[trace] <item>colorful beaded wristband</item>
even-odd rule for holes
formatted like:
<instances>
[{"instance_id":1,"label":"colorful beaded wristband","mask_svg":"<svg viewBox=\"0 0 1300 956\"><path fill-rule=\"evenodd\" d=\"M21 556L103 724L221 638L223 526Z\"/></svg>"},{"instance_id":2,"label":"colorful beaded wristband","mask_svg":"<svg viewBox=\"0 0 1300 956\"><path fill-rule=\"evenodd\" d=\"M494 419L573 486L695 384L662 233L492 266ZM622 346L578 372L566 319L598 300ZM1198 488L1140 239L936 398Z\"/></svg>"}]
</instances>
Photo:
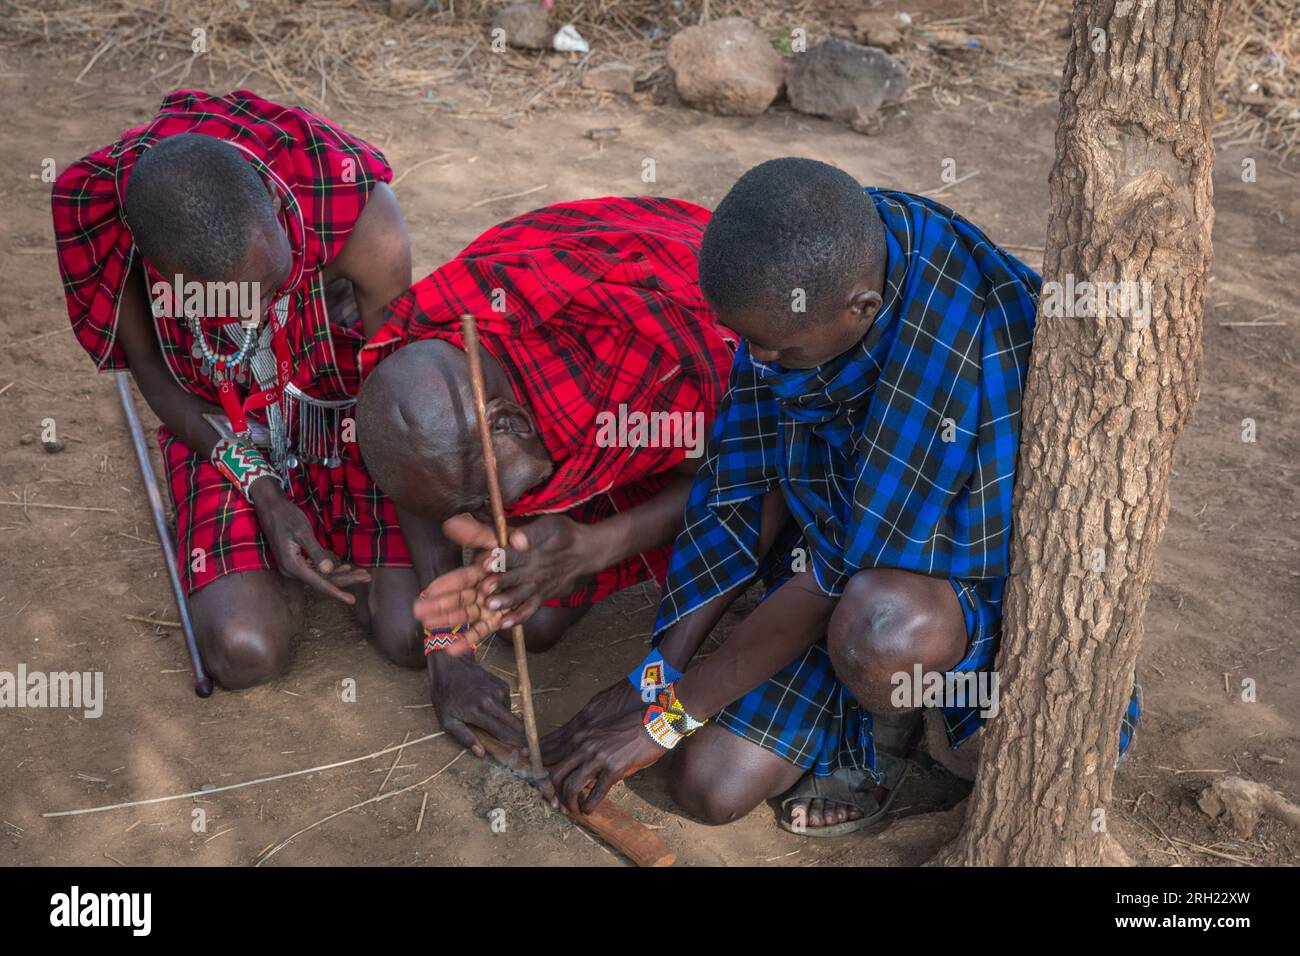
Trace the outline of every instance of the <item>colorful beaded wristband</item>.
<instances>
[{"instance_id":1,"label":"colorful beaded wristband","mask_svg":"<svg viewBox=\"0 0 1300 956\"><path fill-rule=\"evenodd\" d=\"M643 724L650 737L663 748L671 750L679 744L681 740L703 726L706 722L694 719L686 711L676 695L674 684L670 684L659 691L654 701L648 704L643 714Z\"/></svg>"},{"instance_id":2,"label":"colorful beaded wristband","mask_svg":"<svg viewBox=\"0 0 1300 956\"><path fill-rule=\"evenodd\" d=\"M251 502L251 488L254 482L265 477L278 478L275 470L259 449L250 442L245 440L222 438L214 445L210 458L211 463L221 474L238 487L245 498Z\"/></svg>"},{"instance_id":3,"label":"colorful beaded wristband","mask_svg":"<svg viewBox=\"0 0 1300 956\"><path fill-rule=\"evenodd\" d=\"M423 628L423 647L425 656L437 651L444 651L449 649L462 639L470 640L460 634L461 626L449 630L443 629L432 631L428 628ZM471 651L475 650L476 646L473 642L469 641Z\"/></svg>"},{"instance_id":4,"label":"colorful beaded wristband","mask_svg":"<svg viewBox=\"0 0 1300 956\"><path fill-rule=\"evenodd\" d=\"M664 658L658 647L651 649L643 661L628 675L628 679L648 703L661 690L684 676Z\"/></svg>"}]
</instances>

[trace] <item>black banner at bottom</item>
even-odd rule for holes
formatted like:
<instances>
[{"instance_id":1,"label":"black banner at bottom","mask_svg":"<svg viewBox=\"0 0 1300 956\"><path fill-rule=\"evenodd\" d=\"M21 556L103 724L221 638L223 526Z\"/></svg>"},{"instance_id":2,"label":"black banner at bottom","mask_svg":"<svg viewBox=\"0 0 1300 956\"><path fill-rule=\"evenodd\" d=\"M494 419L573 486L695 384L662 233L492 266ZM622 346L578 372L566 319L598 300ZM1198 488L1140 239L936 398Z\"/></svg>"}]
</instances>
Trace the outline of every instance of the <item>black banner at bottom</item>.
<instances>
[{"instance_id":1,"label":"black banner at bottom","mask_svg":"<svg viewBox=\"0 0 1300 956\"><path fill-rule=\"evenodd\" d=\"M0 910L7 942L48 934L126 942L222 939L252 933L259 943L378 941L386 929L410 933L411 921L460 919L510 932L571 938L576 926L588 931L608 920L618 934L662 929L683 916L698 926L702 907L722 907L708 922L727 934L758 930L783 916L831 917L830 924L847 928L859 914L871 940L942 936L978 928L987 941L1038 941L1046 923L1061 941L1125 935L1196 934L1220 942L1259 928L1276 931L1292 925L1295 870L1231 868L1179 869L1162 868L1014 870L805 868L636 870L568 870L388 868L142 869L0 869ZM658 899L653 919L644 912L646 899Z\"/></svg>"}]
</instances>

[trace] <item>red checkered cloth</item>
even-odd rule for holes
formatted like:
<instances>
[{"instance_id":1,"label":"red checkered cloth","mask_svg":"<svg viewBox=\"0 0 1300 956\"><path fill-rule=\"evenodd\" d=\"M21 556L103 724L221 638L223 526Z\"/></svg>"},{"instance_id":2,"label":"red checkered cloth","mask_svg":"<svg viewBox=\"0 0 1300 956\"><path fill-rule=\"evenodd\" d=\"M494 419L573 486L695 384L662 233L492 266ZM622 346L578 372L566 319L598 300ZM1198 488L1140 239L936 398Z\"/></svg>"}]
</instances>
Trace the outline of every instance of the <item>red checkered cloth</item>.
<instances>
[{"instance_id":1,"label":"red checkered cloth","mask_svg":"<svg viewBox=\"0 0 1300 956\"><path fill-rule=\"evenodd\" d=\"M118 300L137 251L121 210L131 171L142 152L163 138L186 133L202 134L225 140L243 151L260 174L275 187L285 207L280 216L293 249L294 271L280 294L296 290L342 250L375 183L391 181L391 170L379 151L309 111L281 106L243 90L218 97L189 89L168 94L154 118L148 124L125 131L118 140L71 165L58 177L52 192L52 209L59 265L74 333L101 370L127 368L125 355L116 342Z\"/></svg>"},{"instance_id":2,"label":"red checkered cloth","mask_svg":"<svg viewBox=\"0 0 1300 956\"><path fill-rule=\"evenodd\" d=\"M308 395L326 400L354 397L359 384L357 357L364 339L359 329L344 329L328 321L321 269L342 250L375 184L390 181L392 172L380 151L309 111L281 106L242 90L218 97L196 91L176 91L165 98L157 115L146 125L125 131L116 142L92 153L66 169L54 185L52 204L58 259L74 334L101 370L126 369L126 357L116 339L118 303L138 252L121 211L131 170L143 151L165 137L194 132L222 139L239 148L281 199L280 221L290 241L294 266L288 281L272 298L287 301L289 346L294 360L292 382ZM251 507L207 461L194 454L164 428L158 436L168 463L171 489L178 510L179 560L191 592L225 573L274 567ZM309 463L296 471L289 495L313 520L318 540L341 555L369 566L410 564L392 504L374 487L352 447L337 469ZM212 403L218 400L213 382L201 373L189 325L165 315L152 317L164 360L180 387ZM205 333L215 351L230 353L239 345L226 320L205 322ZM146 285L170 280L143 262ZM188 556L196 547L205 550L202 572Z\"/></svg>"},{"instance_id":3,"label":"red checkered cloth","mask_svg":"<svg viewBox=\"0 0 1300 956\"><path fill-rule=\"evenodd\" d=\"M188 594L227 574L276 568L269 545L260 532L254 508L231 482L163 426L157 432L176 509L177 559ZM355 441L343 444L343 465L334 469L310 463L295 471L288 495L309 517L318 542L344 560L363 567L410 566L411 562L392 502L380 492L363 468Z\"/></svg>"},{"instance_id":4,"label":"red checkered cloth","mask_svg":"<svg viewBox=\"0 0 1300 956\"><path fill-rule=\"evenodd\" d=\"M557 467L551 478L510 507L511 517L562 512L590 524L651 499L667 485L669 473L687 457L685 447L605 447L597 443L599 413L604 412L704 414L701 447L725 388L734 345L703 299L697 284L697 253L709 212L698 206L671 198L599 198L544 207L493 227L390 305L389 321L360 353L363 376L385 356L408 342L437 337L463 348L459 317L466 312L476 317L481 344L506 370L520 403L532 410L544 444ZM662 583L671 547L669 543L601 571L592 582L553 605L584 606L651 576Z\"/></svg>"}]
</instances>

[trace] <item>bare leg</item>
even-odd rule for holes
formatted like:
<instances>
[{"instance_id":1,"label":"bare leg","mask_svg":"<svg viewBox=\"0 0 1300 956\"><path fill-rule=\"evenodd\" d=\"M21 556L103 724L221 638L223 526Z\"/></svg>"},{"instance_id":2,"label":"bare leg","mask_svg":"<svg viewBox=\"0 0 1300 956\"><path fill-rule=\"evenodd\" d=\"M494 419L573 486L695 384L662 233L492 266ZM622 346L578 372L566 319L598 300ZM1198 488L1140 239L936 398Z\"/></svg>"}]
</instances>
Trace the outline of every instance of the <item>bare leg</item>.
<instances>
[{"instance_id":1,"label":"bare leg","mask_svg":"<svg viewBox=\"0 0 1300 956\"><path fill-rule=\"evenodd\" d=\"M861 571L851 579L828 625L827 647L835 672L860 704L872 714L875 745L883 753L901 757L921 717L919 710L901 711L892 705L893 675L900 672L910 673L917 662L925 672L944 672L964 656L967 640L964 619L957 596L948 580L892 569ZM802 811L808 827L837 824L862 817L862 811L854 806L822 800L808 800ZM877 786L873 794L882 801L885 791ZM791 813L797 813L799 804L791 804Z\"/></svg>"},{"instance_id":2,"label":"bare leg","mask_svg":"<svg viewBox=\"0 0 1300 956\"><path fill-rule=\"evenodd\" d=\"M353 611L363 625L367 627L380 650L390 661L404 667L421 668L425 666L420 627L410 610L419 591L417 576L412 568L394 567L370 567L371 582L348 589L358 598Z\"/></svg>"},{"instance_id":3,"label":"bare leg","mask_svg":"<svg viewBox=\"0 0 1300 956\"><path fill-rule=\"evenodd\" d=\"M576 623L590 610L590 606L574 608L567 607L543 606L524 624L526 649L532 653L540 653L550 650L558 643L570 627ZM502 636L508 639L508 634Z\"/></svg>"},{"instance_id":4,"label":"bare leg","mask_svg":"<svg viewBox=\"0 0 1300 956\"><path fill-rule=\"evenodd\" d=\"M292 637L302 624L302 589L271 569L225 575L190 595L190 606L202 659L208 672L217 683L229 690L246 688L274 679L285 671L289 663Z\"/></svg>"},{"instance_id":5,"label":"bare leg","mask_svg":"<svg viewBox=\"0 0 1300 956\"><path fill-rule=\"evenodd\" d=\"M719 825L731 822L746 815L762 802L776 797L790 789L804 773L800 768L758 745L715 724L711 724L699 730L681 745L670 769L670 792L674 802L694 817L708 824Z\"/></svg>"}]
</instances>

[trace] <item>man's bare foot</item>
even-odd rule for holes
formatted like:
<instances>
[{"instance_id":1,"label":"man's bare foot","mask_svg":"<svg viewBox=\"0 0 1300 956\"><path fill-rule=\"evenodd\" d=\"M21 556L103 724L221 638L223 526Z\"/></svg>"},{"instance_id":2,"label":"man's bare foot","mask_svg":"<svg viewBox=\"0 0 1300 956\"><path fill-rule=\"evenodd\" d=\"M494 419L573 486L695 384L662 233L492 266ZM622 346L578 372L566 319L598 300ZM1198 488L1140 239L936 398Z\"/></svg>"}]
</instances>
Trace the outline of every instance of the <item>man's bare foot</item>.
<instances>
[{"instance_id":1,"label":"man's bare foot","mask_svg":"<svg viewBox=\"0 0 1300 956\"><path fill-rule=\"evenodd\" d=\"M864 814L861 808L853 804L848 804L825 799L814 798L793 801L786 805L792 825L802 817L806 828L814 828L839 824L862 818ZM868 790L880 805L885 803L888 793L885 788L872 785Z\"/></svg>"}]
</instances>

